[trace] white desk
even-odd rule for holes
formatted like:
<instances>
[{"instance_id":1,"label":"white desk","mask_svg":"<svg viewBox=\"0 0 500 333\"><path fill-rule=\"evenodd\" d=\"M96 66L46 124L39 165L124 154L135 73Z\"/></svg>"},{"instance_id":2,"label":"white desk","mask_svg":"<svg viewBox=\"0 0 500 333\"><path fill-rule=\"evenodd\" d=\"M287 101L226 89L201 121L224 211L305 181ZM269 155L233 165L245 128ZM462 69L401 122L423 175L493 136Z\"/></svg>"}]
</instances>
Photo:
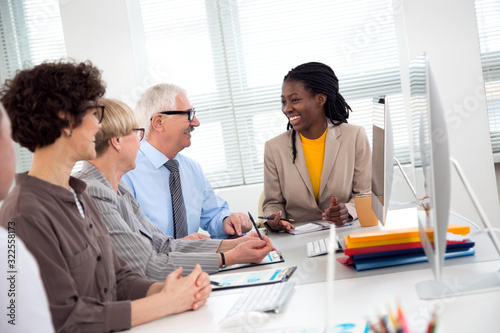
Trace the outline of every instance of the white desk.
<instances>
[{"instance_id":1,"label":"white desk","mask_svg":"<svg viewBox=\"0 0 500 333\"><path fill-rule=\"evenodd\" d=\"M246 270L259 270L271 267L297 265L298 267L292 278L297 284L281 314L269 314L267 321L244 327L220 328L219 323L226 315L243 290L214 291L206 305L197 311L192 311L163 318L132 329L133 333L170 332L304 332L323 332L324 328L347 323L357 324L353 332L364 332L367 317L387 312L387 303L394 307L399 299L413 333L424 332L433 307L438 307L439 321L438 332L491 332L500 331L500 292L494 292L428 301L419 300L415 286L417 282L434 279L427 263L414 264L357 272L351 267L346 267L335 261L336 280L333 284L333 310L328 314L327 298L326 265L331 256L307 258L305 245L308 241L329 236L328 230L301 235L277 234L270 235L274 245L283 252L285 263L246 268ZM477 255L467 258L458 258L445 261L446 265L443 271L443 278L498 271L500 267L500 261L487 235L481 235L475 238ZM416 225L416 219L410 210L391 211L387 228L400 228ZM360 227L353 226L349 232L361 231ZM380 227L362 228L362 231L376 230ZM464 221L452 221L450 223L465 224ZM339 232L348 232L339 228ZM342 252L334 256L343 256ZM337 329L332 332L342 332Z\"/></svg>"},{"instance_id":2,"label":"white desk","mask_svg":"<svg viewBox=\"0 0 500 333\"><path fill-rule=\"evenodd\" d=\"M250 267L245 269L254 271L284 266L298 266L291 279L297 284L303 284L319 282L324 282L326 278L327 256L320 256L309 259L306 254L306 243L318 239L329 237L329 230L299 235L294 235L286 233L272 233L268 235L276 248L282 252L285 262L277 264ZM386 227L378 226L362 228L357 220L349 227L337 228L337 234L342 235L354 233L374 231L382 229L392 229L412 227L417 227L416 208L389 211ZM361 271L357 271L352 267L335 262L335 279L349 279L357 277L370 276L380 274L390 274L403 271L412 271L418 269L430 269L430 265L426 262ZM468 264L476 262L488 261L500 259L492 242L486 234L481 234L474 237L476 254L472 256L462 257L445 260L445 266ZM452 215L450 219L450 223L462 225L467 225L466 222ZM336 258L344 256L342 252L336 254Z\"/></svg>"},{"instance_id":3,"label":"white desk","mask_svg":"<svg viewBox=\"0 0 500 333\"><path fill-rule=\"evenodd\" d=\"M130 331L137 333L172 332L296 332L305 332L301 328L313 328L309 332L321 332L328 317L332 324L354 323L358 327L352 332L364 332L365 319L380 313L386 313L386 304L394 307L398 298L413 332L425 332L425 327L434 306L439 308L439 317L438 332L498 332L500 328L500 292L488 293L429 301L423 301L418 298L415 287L417 282L433 278L429 269L400 272L389 275L378 275L334 281L334 297L333 314L327 316L325 295L327 288L327 282L297 285L281 314L271 314L265 323L256 323L251 326L228 329L219 328L218 324L225 316L238 297L240 292L214 292L205 306L197 310L167 317L136 327ZM455 276L496 271L500 266L500 261L445 267L443 276Z\"/></svg>"}]
</instances>

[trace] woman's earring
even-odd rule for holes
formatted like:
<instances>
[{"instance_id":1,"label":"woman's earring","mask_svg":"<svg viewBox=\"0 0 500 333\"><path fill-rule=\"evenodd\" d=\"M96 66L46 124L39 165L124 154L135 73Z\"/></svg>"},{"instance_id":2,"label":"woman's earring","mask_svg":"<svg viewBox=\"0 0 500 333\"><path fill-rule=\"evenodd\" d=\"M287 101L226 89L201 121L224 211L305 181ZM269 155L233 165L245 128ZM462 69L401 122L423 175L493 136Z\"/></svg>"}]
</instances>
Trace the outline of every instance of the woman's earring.
<instances>
[{"instance_id":1,"label":"woman's earring","mask_svg":"<svg viewBox=\"0 0 500 333\"><path fill-rule=\"evenodd\" d=\"M72 130L70 130L69 135L70 139L72 136Z\"/></svg>"}]
</instances>

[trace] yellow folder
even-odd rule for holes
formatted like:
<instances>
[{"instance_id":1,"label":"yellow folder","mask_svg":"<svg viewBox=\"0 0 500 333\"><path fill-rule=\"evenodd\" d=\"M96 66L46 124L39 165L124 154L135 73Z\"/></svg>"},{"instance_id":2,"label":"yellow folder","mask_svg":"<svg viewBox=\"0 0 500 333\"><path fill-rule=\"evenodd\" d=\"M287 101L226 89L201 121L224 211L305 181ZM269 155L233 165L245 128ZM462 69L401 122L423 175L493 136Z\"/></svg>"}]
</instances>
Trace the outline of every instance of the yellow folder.
<instances>
[{"instance_id":1,"label":"yellow folder","mask_svg":"<svg viewBox=\"0 0 500 333\"><path fill-rule=\"evenodd\" d=\"M414 227L412 228L408 228L388 230L384 230L354 234L346 236L348 243L352 244L355 243L361 243L377 241L395 240L400 239L417 237L419 242L419 227ZM448 227L448 232L456 234L467 235L470 231L470 226L462 226L450 224ZM433 233L433 228L426 228L426 232L429 237L432 237ZM391 244L389 243L383 243L386 244Z\"/></svg>"},{"instance_id":2,"label":"yellow folder","mask_svg":"<svg viewBox=\"0 0 500 333\"><path fill-rule=\"evenodd\" d=\"M350 249L357 248L377 246L384 245L393 244L397 244L415 242L420 242L420 238L418 236L416 237L411 237L395 239L385 240L378 240L362 242L354 243L349 241L349 240L347 235L344 239L345 244L346 248ZM433 241L433 237L428 238L431 242Z\"/></svg>"}]
</instances>

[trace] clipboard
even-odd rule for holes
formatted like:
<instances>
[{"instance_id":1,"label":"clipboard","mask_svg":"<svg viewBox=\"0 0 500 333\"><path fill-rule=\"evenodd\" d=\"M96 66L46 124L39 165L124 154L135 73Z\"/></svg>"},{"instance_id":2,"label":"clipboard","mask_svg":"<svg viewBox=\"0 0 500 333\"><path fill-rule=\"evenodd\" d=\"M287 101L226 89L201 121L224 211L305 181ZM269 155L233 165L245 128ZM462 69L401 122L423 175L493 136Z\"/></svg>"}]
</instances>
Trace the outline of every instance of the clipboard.
<instances>
[{"instance_id":1,"label":"clipboard","mask_svg":"<svg viewBox=\"0 0 500 333\"><path fill-rule=\"evenodd\" d=\"M310 222L300 226L296 226L295 229L291 229L286 231L288 233L295 235L303 234L318 231L330 229L330 225L326 222Z\"/></svg>"},{"instance_id":2,"label":"clipboard","mask_svg":"<svg viewBox=\"0 0 500 333\"><path fill-rule=\"evenodd\" d=\"M220 284L221 285L213 285L211 290L222 290L234 288L246 287L269 284L283 282L287 281L296 270L297 266L290 266L286 267L283 267L258 271L235 273L220 275L212 275L210 280Z\"/></svg>"},{"instance_id":3,"label":"clipboard","mask_svg":"<svg viewBox=\"0 0 500 333\"><path fill-rule=\"evenodd\" d=\"M220 272L236 269L253 266L262 265L272 264L276 263L283 262L285 261L280 251L271 251L261 262L256 264L250 263L237 264L221 269L219 269L219 273Z\"/></svg>"}]
</instances>

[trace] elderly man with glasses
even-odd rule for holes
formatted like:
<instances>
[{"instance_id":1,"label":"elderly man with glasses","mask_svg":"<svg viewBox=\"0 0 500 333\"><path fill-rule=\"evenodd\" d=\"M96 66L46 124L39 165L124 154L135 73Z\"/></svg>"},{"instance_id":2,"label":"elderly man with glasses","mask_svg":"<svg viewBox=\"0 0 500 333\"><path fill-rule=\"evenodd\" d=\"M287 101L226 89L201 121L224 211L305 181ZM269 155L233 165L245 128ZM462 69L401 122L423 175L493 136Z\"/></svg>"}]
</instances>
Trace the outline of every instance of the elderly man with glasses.
<instances>
[{"instance_id":1,"label":"elderly man with glasses","mask_svg":"<svg viewBox=\"0 0 500 333\"><path fill-rule=\"evenodd\" d=\"M252 228L251 220L244 214L231 212L226 201L215 195L198 162L180 153L185 148L191 146L191 132L200 124L184 89L172 84L160 84L151 87L143 93L137 105L136 109L146 130L145 138L142 142L136 160L136 168L123 176L123 180L130 186L136 199L140 204L147 217L166 234L176 238L195 239L202 236L196 233L200 227L205 230L213 237L226 237L230 235L241 235Z\"/></svg>"}]
</instances>

